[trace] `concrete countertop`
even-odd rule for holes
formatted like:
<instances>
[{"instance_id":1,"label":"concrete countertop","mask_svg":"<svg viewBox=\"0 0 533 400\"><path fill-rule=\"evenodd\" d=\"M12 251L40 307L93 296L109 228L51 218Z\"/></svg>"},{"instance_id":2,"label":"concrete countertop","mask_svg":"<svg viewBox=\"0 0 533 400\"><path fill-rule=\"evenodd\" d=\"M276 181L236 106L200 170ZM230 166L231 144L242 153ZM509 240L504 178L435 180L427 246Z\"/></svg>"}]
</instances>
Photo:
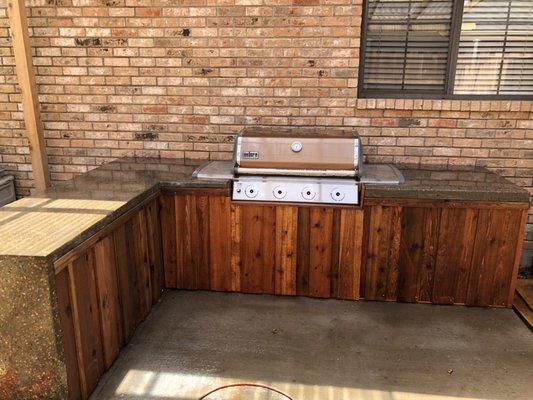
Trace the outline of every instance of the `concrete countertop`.
<instances>
[{"instance_id":1,"label":"concrete countertop","mask_svg":"<svg viewBox=\"0 0 533 400\"><path fill-rule=\"evenodd\" d=\"M504 202L512 202L529 203L529 192L506 179L482 167L477 167L433 165L396 165L403 175L405 180L401 185L384 185L380 184L366 185L365 190L365 198L372 198L425 199L432 200L471 201Z\"/></svg>"},{"instance_id":2,"label":"concrete countertop","mask_svg":"<svg viewBox=\"0 0 533 400\"><path fill-rule=\"evenodd\" d=\"M223 188L229 185L229 180L198 180L193 177L193 172L203 161L139 158L122 158L99 167L70 181L59 187L55 187L29 197L21 199L0 209L0 256L22 256L54 258L63 254L101 229L110 222L134 207L161 188ZM457 169L442 167L399 166L406 180L400 185L381 184L365 186L365 198L435 199L440 200L510 202L529 202L528 192L499 176L483 168Z\"/></svg>"},{"instance_id":3,"label":"concrete countertop","mask_svg":"<svg viewBox=\"0 0 533 400\"><path fill-rule=\"evenodd\" d=\"M0 256L18 256L54 258L63 254L103 228L110 222L134 207L164 186L181 187L223 188L229 185L227 181L196 180L191 176L200 162L178 159L121 158L77 177L61 186L51 188L47 190L19 200L0 208Z\"/></svg>"}]
</instances>

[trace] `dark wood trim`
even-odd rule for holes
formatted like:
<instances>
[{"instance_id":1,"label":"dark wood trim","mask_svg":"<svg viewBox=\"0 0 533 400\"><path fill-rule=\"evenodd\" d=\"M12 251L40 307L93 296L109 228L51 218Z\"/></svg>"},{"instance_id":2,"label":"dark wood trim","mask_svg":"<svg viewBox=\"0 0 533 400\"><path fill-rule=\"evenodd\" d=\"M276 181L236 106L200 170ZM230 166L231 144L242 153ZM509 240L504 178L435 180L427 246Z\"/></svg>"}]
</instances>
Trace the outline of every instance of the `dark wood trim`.
<instances>
[{"instance_id":1,"label":"dark wood trim","mask_svg":"<svg viewBox=\"0 0 533 400\"><path fill-rule=\"evenodd\" d=\"M162 187L161 192L162 195L186 195L209 196L224 196L228 197L231 196L231 188L228 183L228 186L223 188L198 188L176 187Z\"/></svg>"},{"instance_id":2,"label":"dark wood trim","mask_svg":"<svg viewBox=\"0 0 533 400\"><path fill-rule=\"evenodd\" d=\"M81 390L83 398L88 398L88 390L85 371L85 367L81 347L82 340L81 335L81 327L79 321L77 295L74 274L74 270L72 262L67 263L69 283L69 293L71 301L72 315L76 348L79 378Z\"/></svg>"},{"instance_id":3,"label":"dark wood trim","mask_svg":"<svg viewBox=\"0 0 533 400\"><path fill-rule=\"evenodd\" d=\"M508 307L512 307L514 298L520 264L523 246L526 233L526 228L528 217L528 210L526 209L522 212L522 216L519 229L519 234L517 240L515 252L515 256L513 270L511 277L512 277L507 303Z\"/></svg>"},{"instance_id":4,"label":"dark wood trim","mask_svg":"<svg viewBox=\"0 0 533 400\"><path fill-rule=\"evenodd\" d=\"M390 206L397 205L405 206L426 207L465 208L494 209L529 209L529 203L519 202L494 202L472 201L444 200L422 199L411 199L389 198L367 198L365 201L365 206L378 205Z\"/></svg>"}]
</instances>

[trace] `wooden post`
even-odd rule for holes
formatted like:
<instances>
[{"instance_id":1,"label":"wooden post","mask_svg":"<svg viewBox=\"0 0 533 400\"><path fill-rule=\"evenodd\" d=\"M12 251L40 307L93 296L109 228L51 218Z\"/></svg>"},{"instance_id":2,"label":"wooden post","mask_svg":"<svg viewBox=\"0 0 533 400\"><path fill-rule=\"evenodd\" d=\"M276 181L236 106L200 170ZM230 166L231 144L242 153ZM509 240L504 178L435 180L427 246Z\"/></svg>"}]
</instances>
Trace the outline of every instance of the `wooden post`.
<instances>
[{"instance_id":1,"label":"wooden post","mask_svg":"<svg viewBox=\"0 0 533 400\"><path fill-rule=\"evenodd\" d=\"M31 47L28 33L27 16L24 0L8 0L7 6L10 22L12 42L16 67L18 82L22 95L22 105L26 131L28 139L34 178L36 188L40 191L50 186L50 177L46 152L46 147L44 137L34 73L32 60Z\"/></svg>"}]
</instances>

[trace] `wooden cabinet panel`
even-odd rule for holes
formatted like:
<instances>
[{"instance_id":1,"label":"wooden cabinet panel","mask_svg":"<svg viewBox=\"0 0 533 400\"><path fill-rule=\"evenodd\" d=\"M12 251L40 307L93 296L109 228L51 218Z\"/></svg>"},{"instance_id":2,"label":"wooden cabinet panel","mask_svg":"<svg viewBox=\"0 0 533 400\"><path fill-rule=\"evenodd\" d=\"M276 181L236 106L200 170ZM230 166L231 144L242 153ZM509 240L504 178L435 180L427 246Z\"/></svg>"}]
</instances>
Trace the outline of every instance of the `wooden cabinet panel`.
<instances>
[{"instance_id":1,"label":"wooden cabinet panel","mask_svg":"<svg viewBox=\"0 0 533 400\"><path fill-rule=\"evenodd\" d=\"M438 238L433 293L433 302L439 304L466 304L470 269L472 262L473 246L479 210L467 208L443 208L441 214Z\"/></svg>"},{"instance_id":2,"label":"wooden cabinet panel","mask_svg":"<svg viewBox=\"0 0 533 400\"><path fill-rule=\"evenodd\" d=\"M73 310L69 286L69 269L64 267L56 276L56 291L62 336L63 340L63 349L65 357L65 361L67 374L68 396L68 400L77 400L82 398L78 365L78 360L76 346L76 341L74 329Z\"/></svg>"},{"instance_id":3,"label":"wooden cabinet panel","mask_svg":"<svg viewBox=\"0 0 533 400\"><path fill-rule=\"evenodd\" d=\"M97 289L94 268L95 263L94 254L94 248L90 248L86 253L74 260L70 267L70 279L74 309L74 316L77 341L78 357L81 371L82 390L85 397L93 391L97 384L100 377L104 371L104 363L101 330L101 321L99 313L99 306L97 296Z\"/></svg>"},{"instance_id":4,"label":"wooden cabinet panel","mask_svg":"<svg viewBox=\"0 0 533 400\"><path fill-rule=\"evenodd\" d=\"M436 208L404 207L402 214L401 234L398 268L399 279L398 284L398 300L404 302L430 302L432 297L436 252L436 247L440 210Z\"/></svg>"},{"instance_id":5,"label":"wooden cabinet panel","mask_svg":"<svg viewBox=\"0 0 533 400\"><path fill-rule=\"evenodd\" d=\"M275 231L275 279L274 288L275 294L286 295L295 295L297 291L297 256L298 252L297 243L298 208L294 206L278 206L275 210L276 216Z\"/></svg>"},{"instance_id":6,"label":"wooden cabinet panel","mask_svg":"<svg viewBox=\"0 0 533 400\"><path fill-rule=\"evenodd\" d=\"M402 210L400 206L392 205L388 206L374 205L364 209L364 247L362 265L362 278L361 287L362 297L368 300L382 300L393 301L397 300L398 292L399 268L399 258L401 231L401 218Z\"/></svg>"},{"instance_id":7,"label":"wooden cabinet panel","mask_svg":"<svg viewBox=\"0 0 533 400\"><path fill-rule=\"evenodd\" d=\"M309 241L311 222L311 218L310 208L306 207L298 207L296 229L297 247L296 245L297 250L296 283L296 295L307 296L309 292L309 276L310 254L310 239Z\"/></svg>"},{"instance_id":8,"label":"wooden cabinet panel","mask_svg":"<svg viewBox=\"0 0 533 400\"><path fill-rule=\"evenodd\" d=\"M162 218L175 218L175 227L170 227L171 221L162 221L163 233L175 232L176 238L171 240L163 238L165 258L165 269L177 267L177 283L170 287L193 289L200 288L214 290L293 295L297 294L320 297L358 298L362 241L363 215L362 210L326 207L305 207L251 203L231 203L228 196L211 196L207 199L189 194L164 195L163 207L173 204L175 209L170 212L162 211ZM209 282L200 279L207 271L210 275ZM172 271L168 276L175 276Z\"/></svg>"},{"instance_id":9,"label":"wooden cabinet panel","mask_svg":"<svg viewBox=\"0 0 533 400\"><path fill-rule=\"evenodd\" d=\"M273 256L275 253L275 235L276 211L274 206L248 205L240 207L239 215L241 219L240 228L241 237L239 240L240 244L241 274L240 278L241 282L241 291L247 293L274 293L274 269L275 259Z\"/></svg>"},{"instance_id":10,"label":"wooden cabinet panel","mask_svg":"<svg viewBox=\"0 0 533 400\"><path fill-rule=\"evenodd\" d=\"M511 306L513 283L516 279L517 255L520 251L525 210L517 207L506 208L494 205L447 204L442 201L439 205L431 204L427 206L422 202L408 204L373 204L365 207L363 273L361 285L363 298L371 300L387 300L407 302L430 302L438 304L464 304L480 306Z\"/></svg>"},{"instance_id":11,"label":"wooden cabinet panel","mask_svg":"<svg viewBox=\"0 0 533 400\"><path fill-rule=\"evenodd\" d=\"M132 246L132 237L133 233L131 220L114 231L114 239L116 255L118 286L121 298L122 342L127 343L133 335L134 331L140 320L140 299L138 295L138 285L136 269Z\"/></svg>"},{"instance_id":12,"label":"wooden cabinet panel","mask_svg":"<svg viewBox=\"0 0 533 400\"><path fill-rule=\"evenodd\" d=\"M208 225L209 217L208 196L181 195L179 196L174 196L174 207L176 239L176 287L187 289L208 289L210 280L209 271L209 234Z\"/></svg>"},{"instance_id":13,"label":"wooden cabinet panel","mask_svg":"<svg viewBox=\"0 0 533 400\"><path fill-rule=\"evenodd\" d=\"M164 281L163 258L161 242L161 228L159 211L160 209L159 202L156 198L146 205L146 226L148 246L148 256L152 294L152 304L156 303L160 298L165 286Z\"/></svg>"},{"instance_id":14,"label":"wooden cabinet panel","mask_svg":"<svg viewBox=\"0 0 533 400\"><path fill-rule=\"evenodd\" d=\"M138 325L148 313L153 303L159 299L164 285L161 240L157 202L153 201L133 214L105 235L100 235L79 246L56 263L56 286L69 389L69 398L87 398L94 389L104 371L109 368L118 355L120 348L128 342Z\"/></svg>"},{"instance_id":15,"label":"wooden cabinet panel","mask_svg":"<svg viewBox=\"0 0 533 400\"><path fill-rule=\"evenodd\" d=\"M109 368L118 355L122 340L120 308L120 301L118 287L118 282L115 258L115 250L112 234L96 243L94 247L95 255L95 273L97 285L97 291L101 325L104 363L105 369Z\"/></svg>"},{"instance_id":16,"label":"wooden cabinet panel","mask_svg":"<svg viewBox=\"0 0 533 400\"><path fill-rule=\"evenodd\" d=\"M308 295L314 297L329 297L331 292L332 248L333 232L333 209L325 207L313 207L310 211L310 223L309 246L310 250L309 269L309 290Z\"/></svg>"},{"instance_id":17,"label":"wooden cabinet panel","mask_svg":"<svg viewBox=\"0 0 533 400\"><path fill-rule=\"evenodd\" d=\"M164 276L165 287L170 288L177 288L178 281L177 276L177 253L176 244L177 234L176 229L175 200L175 196L169 195L161 195L160 202L161 209L160 213L161 223L162 245L163 254Z\"/></svg>"},{"instance_id":18,"label":"wooden cabinet panel","mask_svg":"<svg viewBox=\"0 0 533 400\"><path fill-rule=\"evenodd\" d=\"M152 293L148 255L149 252L148 247L147 230L146 215L146 210L143 208L133 216L131 220L126 224L127 232L132 235L129 238L130 248L132 251L133 268L137 276L136 281L137 296L139 300L139 313L137 322L139 322L147 316L151 308L152 302Z\"/></svg>"},{"instance_id":19,"label":"wooden cabinet panel","mask_svg":"<svg viewBox=\"0 0 533 400\"><path fill-rule=\"evenodd\" d=\"M467 299L467 304L485 306L493 305L508 306L509 293L514 271L513 265L516 248L521 233L518 229L521 225L521 213L515 210L507 210L489 209L479 211L471 270L470 272Z\"/></svg>"},{"instance_id":20,"label":"wooden cabinet panel","mask_svg":"<svg viewBox=\"0 0 533 400\"><path fill-rule=\"evenodd\" d=\"M231 252L232 246L232 217L230 201L229 197L223 196L211 196L209 199L209 213L210 217L209 226L210 254L210 281L212 290L223 291L240 291L240 263L234 263Z\"/></svg>"},{"instance_id":21,"label":"wooden cabinet panel","mask_svg":"<svg viewBox=\"0 0 533 400\"><path fill-rule=\"evenodd\" d=\"M342 209L340 213L339 242L339 248L338 263L333 263L338 265L337 275L334 280L336 284L333 291L333 296L342 299L358 299L360 295L361 264L362 256L363 220L363 212L359 210Z\"/></svg>"}]
</instances>

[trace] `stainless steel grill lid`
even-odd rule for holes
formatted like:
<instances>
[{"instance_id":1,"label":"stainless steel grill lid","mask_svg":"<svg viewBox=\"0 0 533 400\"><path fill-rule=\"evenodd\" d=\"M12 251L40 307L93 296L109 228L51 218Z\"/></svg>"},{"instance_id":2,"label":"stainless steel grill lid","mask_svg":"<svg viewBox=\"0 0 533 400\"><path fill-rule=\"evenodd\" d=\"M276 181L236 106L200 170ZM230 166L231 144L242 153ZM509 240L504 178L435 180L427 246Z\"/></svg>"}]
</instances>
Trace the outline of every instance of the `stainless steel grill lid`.
<instances>
[{"instance_id":1,"label":"stainless steel grill lid","mask_svg":"<svg viewBox=\"0 0 533 400\"><path fill-rule=\"evenodd\" d=\"M272 175L295 176L336 177L356 177L360 174L361 158L361 149L360 138L354 130L338 129L319 130L297 129L248 128L236 138L234 153L234 171L236 175Z\"/></svg>"}]
</instances>

